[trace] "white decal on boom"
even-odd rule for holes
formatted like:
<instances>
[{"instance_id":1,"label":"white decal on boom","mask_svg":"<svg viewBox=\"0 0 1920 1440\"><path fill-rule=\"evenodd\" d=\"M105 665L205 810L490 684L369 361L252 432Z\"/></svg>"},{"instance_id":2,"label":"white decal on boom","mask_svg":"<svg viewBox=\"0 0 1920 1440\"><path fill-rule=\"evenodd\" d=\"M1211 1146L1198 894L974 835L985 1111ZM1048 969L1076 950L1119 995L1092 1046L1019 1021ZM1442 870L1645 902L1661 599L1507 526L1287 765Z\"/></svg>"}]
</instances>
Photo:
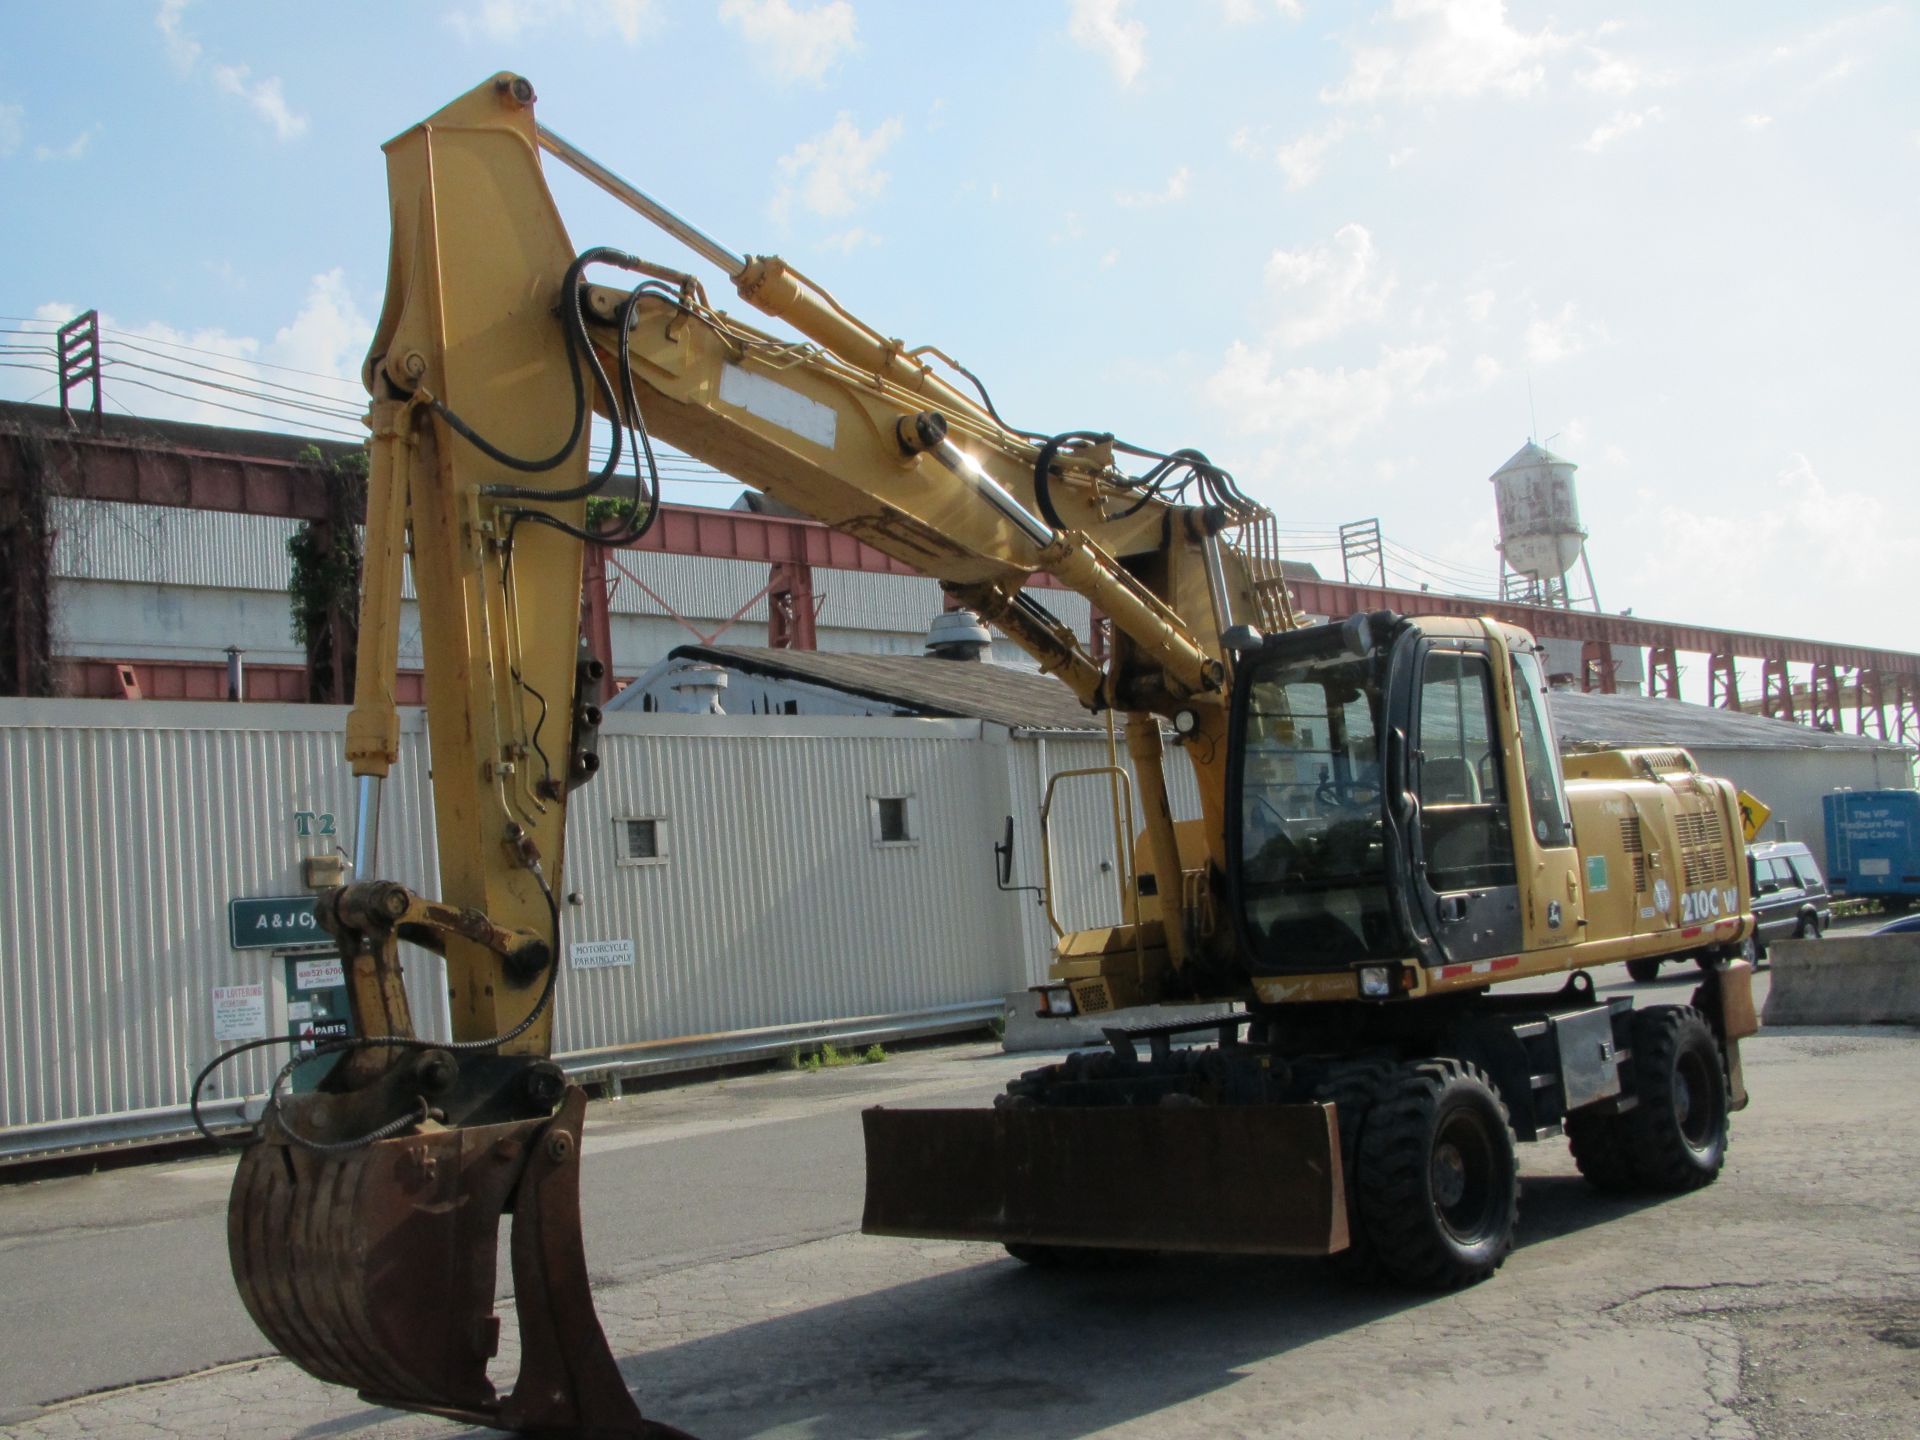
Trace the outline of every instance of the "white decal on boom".
<instances>
[{"instance_id":1,"label":"white decal on boom","mask_svg":"<svg viewBox=\"0 0 1920 1440\"><path fill-rule=\"evenodd\" d=\"M719 392L720 400L827 449L834 448L837 429L837 414L832 407L809 398L774 380L731 364L723 367Z\"/></svg>"}]
</instances>

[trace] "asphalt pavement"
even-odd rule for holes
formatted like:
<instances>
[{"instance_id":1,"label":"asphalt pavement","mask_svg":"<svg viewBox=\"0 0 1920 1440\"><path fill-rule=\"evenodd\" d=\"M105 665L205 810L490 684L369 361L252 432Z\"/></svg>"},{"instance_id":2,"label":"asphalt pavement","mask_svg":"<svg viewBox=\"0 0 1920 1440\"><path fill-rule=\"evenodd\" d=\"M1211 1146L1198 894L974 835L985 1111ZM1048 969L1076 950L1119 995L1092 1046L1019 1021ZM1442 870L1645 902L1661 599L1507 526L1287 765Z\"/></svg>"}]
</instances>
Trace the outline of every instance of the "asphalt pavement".
<instances>
[{"instance_id":1,"label":"asphalt pavement","mask_svg":"<svg viewBox=\"0 0 1920 1440\"><path fill-rule=\"evenodd\" d=\"M1754 1106L1735 1118L1729 1170L1713 1188L1667 1200L1602 1198L1579 1180L1562 1143L1524 1146L1520 1247L1490 1283L1438 1299L1352 1285L1318 1262L1163 1259L1091 1275L1030 1271L991 1246L860 1237L860 1110L869 1104L985 1104L1012 1075L1046 1059L973 1043L906 1052L880 1065L811 1073L775 1072L676 1087L591 1107L583 1178L587 1244L602 1321L642 1408L709 1440L1125 1436L1467 1436L1908 1437L1920 1431L1920 1223L1920 1129L1907 1098L1920 1086L1920 1031L1863 1029L1762 1032L1744 1050ZM0 1189L0 1434L19 1439L279 1436L445 1440L479 1431L368 1406L269 1357L230 1290L222 1230L229 1160L201 1158ZM1637 991L1645 1001L1685 1000L1694 976L1682 967ZM1626 988L1624 975L1602 971L1603 990Z\"/></svg>"}]
</instances>

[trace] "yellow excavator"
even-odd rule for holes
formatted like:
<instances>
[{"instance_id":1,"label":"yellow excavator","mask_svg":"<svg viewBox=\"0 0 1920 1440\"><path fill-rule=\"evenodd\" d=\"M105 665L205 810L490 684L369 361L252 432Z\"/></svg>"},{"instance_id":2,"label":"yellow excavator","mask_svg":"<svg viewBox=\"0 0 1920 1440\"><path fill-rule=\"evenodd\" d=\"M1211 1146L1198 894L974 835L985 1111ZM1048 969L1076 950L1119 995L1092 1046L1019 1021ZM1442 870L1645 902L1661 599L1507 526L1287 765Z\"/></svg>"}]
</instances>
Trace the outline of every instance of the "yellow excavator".
<instances>
[{"instance_id":1,"label":"yellow excavator","mask_svg":"<svg viewBox=\"0 0 1920 1440\"><path fill-rule=\"evenodd\" d=\"M1198 450L1153 451L1101 431L1026 432L1003 420L974 376L937 350L886 339L780 258L732 254L536 121L530 82L502 73L388 144L392 236L386 298L365 368L372 436L358 686L346 747L360 786L353 880L319 902L346 962L355 1030L317 1091L274 1095L236 1175L229 1220L232 1267L249 1312L283 1355L380 1403L548 1437L679 1436L639 1414L604 1339L589 1294L577 1206L583 1095L550 1059L568 795L595 775L600 663L580 642L583 547L631 543L657 511L656 437L914 566L1001 629L1092 708L1119 715L1143 820L1126 924L1062 936L1039 1013L1097 1015L1175 999L1240 1001L1224 1020L1108 1027L1105 1046L1024 1075L988 1110L868 1112L868 1232L993 1240L1034 1264L1076 1263L1130 1250L1347 1255L1401 1284L1442 1289L1484 1279L1511 1249L1518 1194L1515 1142L1564 1134L1595 1185L1677 1192L1709 1183L1722 1167L1729 1112L1745 1104L1737 1042L1756 1028L1743 943L1753 927L1735 791L1677 751L1623 750L1559 761L1533 640L1504 623L1375 613L1304 626L1281 578L1273 519ZM433 900L379 877L379 785L397 756L397 635L404 555L418 591L441 874ZM716 309L691 274L614 249L575 249L542 175L549 159L573 168L728 274L740 297L805 339L779 338ZM1692 1003L1644 1008L1596 995L1587 967L1654 956L1700 962ZM397 959L403 940L445 955L452 1040L416 1036ZM521 1372L504 1395L492 1382L496 1233L509 1212ZM1044 573L1087 598L1112 624L1110 653L1098 660L1026 584ZM1176 823L1162 768L1167 745L1182 746L1198 780L1201 818ZM611 456L589 463L593 415L612 423Z\"/></svg>"}]
</instances>

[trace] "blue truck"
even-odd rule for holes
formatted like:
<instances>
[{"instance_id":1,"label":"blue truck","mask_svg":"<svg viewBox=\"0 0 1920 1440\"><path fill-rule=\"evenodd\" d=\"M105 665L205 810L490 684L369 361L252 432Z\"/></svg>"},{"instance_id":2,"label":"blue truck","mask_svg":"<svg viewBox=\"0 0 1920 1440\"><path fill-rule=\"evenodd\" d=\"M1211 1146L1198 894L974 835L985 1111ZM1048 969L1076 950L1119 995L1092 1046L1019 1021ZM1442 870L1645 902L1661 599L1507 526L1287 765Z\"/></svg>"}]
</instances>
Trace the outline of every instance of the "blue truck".
<instances>
[{"instance_id":1,"label":"blue truck","mask_svg":"<svg viewBox=\"0 0 1920 1440\"><path fill-rule=\"evenodd\" d=\"M1889 912L1905 911L1920 894L1920 790L1845 790L1823 796L1829 886L1837 895L1878 899Z\"/></svg>"}]
</instances>

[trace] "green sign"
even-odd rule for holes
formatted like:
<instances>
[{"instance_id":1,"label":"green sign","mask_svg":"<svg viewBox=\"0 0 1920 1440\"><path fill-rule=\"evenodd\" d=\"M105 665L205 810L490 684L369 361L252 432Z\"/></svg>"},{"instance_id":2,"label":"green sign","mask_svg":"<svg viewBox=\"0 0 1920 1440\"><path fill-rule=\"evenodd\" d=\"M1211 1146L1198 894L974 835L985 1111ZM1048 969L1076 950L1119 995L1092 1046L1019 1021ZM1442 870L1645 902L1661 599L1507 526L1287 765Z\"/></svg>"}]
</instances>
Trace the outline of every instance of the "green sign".
<instances>
[{"instance_id":1,"label":"green sign","mask_svg":"<svg viewBox=\"0 0 1920 1440\"><path fill-rule=\"evenodd\" d=\"M1586 887L1589 894L1605 892L1609 887L1609 879L1607 857L1603 855L1592 855L1586 859Z\"/></svg>"},{"instance_id":2,"label":"green sign","mask_svg":"<svg viewBox=\"0 0 1920 1440\"><path fill-rule=\"evenodd\" d=\"M237 949L273 948L330 943L332 938L318 924L315 896L308 894L292 896L236 898L229 901L230 944Z\"/></svg>"}]
</instances>

